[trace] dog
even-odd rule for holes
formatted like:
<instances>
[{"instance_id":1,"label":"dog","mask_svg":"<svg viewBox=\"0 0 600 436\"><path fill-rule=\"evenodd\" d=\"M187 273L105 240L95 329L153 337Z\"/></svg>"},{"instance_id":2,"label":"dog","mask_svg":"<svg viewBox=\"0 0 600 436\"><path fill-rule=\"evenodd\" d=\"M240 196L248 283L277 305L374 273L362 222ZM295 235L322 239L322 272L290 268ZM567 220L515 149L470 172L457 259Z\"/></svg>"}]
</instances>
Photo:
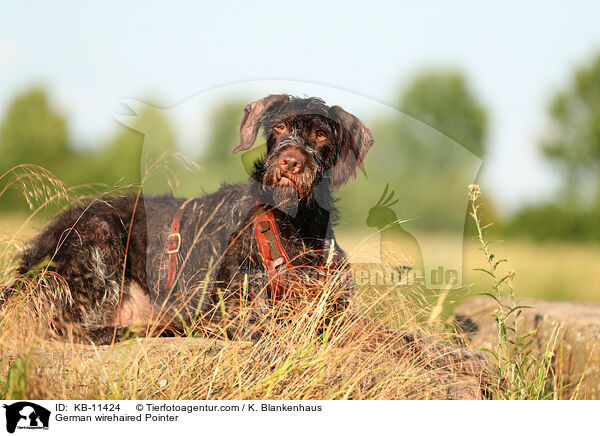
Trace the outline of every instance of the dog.
<instances>
[{"instance_id":1,"label":"dog","mask_svg":"<svg viewBox=\"0 0 600 436\"><path fill-rule=\"evenodd\" d=\"M104 342L103 331L114 326L125 328L147 324L149 314L162 307L186 317L193 311L217 318L219 301L237 300L237 284L247 277L250 281L248 300L262 298L267 302L276 298L267 282L270 278L256 239L254 221L257 214L267 209L276 222L275 230L277 239L283 242L288 265L292 267L323 265L332 250L337 265L347 266L346 255L335 242L332 226L336 213L331 194L356 175L373 141L372 135L359 119L337 106L330 107L318 98L294 98L287 95L270 95L245 107L239 130L240 142L232 153L250 149L261 127L267 139L267 156L257 163L249 183L225 185L212 194L188 200L165 195L157 197L129 196L94 201L69 210L58 216L30 245L24 256L19 271L24 273L45 259L51 258L52 269L68 283L72 303L64 305L61 322L77 325L98 342ZM176 254L177 277L168 278L171 258ZM178 232L170 228L179 210Z\"/></svg>"},{"instance_id":2,"label":"dog","mask_svg":"<svg viewBox=\"0 0 600 436\"><path fill-rule=\"evenodd\" d=\"M257 322L276 305L318 296L320 280L333 272L343 277L331 307L332 316L345 310L354 292L347 254L336 243L333 227L338 214L331 196L357 175L374 140L370 131L358 118L338 106L329 106L319 98L296 98L284 94L268 96L245 106L239 129L240 142L231 153L250 150L261 128L266 139L266 156L256 163L249 182L223 186L214 193L189 200L168 195L146 198L139 194L89 202L62 213L25 250L19 271L23 274L49 258L48 267L65 280L70 291L68 301L59 302L60 311L53 328L62 333L67 326L77 326L86 338L96 343L109 343L133 330L148 334L148 325L161 325L160 333L177 332L189 320L200 319L227 326L226 331L240 333L234 322L242 304L253 308L249 316ZM464 350L450 349L410 333L393 332L382 327L382 337L395 339L403 346L409 345L416 352L434 350L438 365L456 364L466 372L483 373L484 360L480 355Z\"/></svg>"}]
</instances>

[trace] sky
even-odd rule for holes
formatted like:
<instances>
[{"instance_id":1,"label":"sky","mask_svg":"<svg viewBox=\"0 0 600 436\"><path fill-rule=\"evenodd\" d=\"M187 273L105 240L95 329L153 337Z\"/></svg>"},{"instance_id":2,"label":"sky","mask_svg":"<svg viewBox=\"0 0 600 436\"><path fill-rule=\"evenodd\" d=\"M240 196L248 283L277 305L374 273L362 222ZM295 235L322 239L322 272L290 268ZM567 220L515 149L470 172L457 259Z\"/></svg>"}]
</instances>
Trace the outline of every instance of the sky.
<instances>
[{"instance_id":1,"label":"sky","mask_svg":"<svg viewBox=\"0 0 600 436\"><path fill-rule=\"evenodd\" d=\"M126 112L122 99L154 100L169 108L214 88L254 80L290 80L338 88L395 107L403 87L419 72L451 68L463 70L475 94L488 110L490 124L487 155L479 179L484 191L490 193L499 207L499 213L513 211L524 204L547 200L557 191L557 171L542 158L537 145L546 125L545 109L556 91L567 86L575 68L586 65L600 50L600 2L509 1L501 2L456 1L380 2L188 2L126 1L81 2L56 0L52 2L3 2L0 15L0 117L15 94L37 84L48 87L54 104L69 117L72 139L83 148L103 142L120 126L114 115ZM177 133L184 137L191 126L178 122Z\"/></svg>"}]
</instances>

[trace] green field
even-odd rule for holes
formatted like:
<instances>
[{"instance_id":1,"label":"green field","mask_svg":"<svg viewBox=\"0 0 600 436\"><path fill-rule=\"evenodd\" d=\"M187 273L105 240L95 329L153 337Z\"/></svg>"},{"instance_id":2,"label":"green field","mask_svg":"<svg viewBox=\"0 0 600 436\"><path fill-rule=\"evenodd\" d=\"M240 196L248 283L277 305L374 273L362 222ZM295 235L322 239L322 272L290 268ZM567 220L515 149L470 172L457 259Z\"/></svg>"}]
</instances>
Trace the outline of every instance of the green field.
<instances>
[{"instance_id":1,"label":"green field","mask_svg":"<svg viewBox=\"0 0 600 436\"><path fill-rule=\"evenodd\" d=\"M600 245L564 242L549 242L543 243L524 240L510 240L494 243L493 248L499 258L508 259L502 268L515 270L516 274L514 281L515 294L519 298L536 298L557 301L563 300L576 301L600 301ZM486 267L486 260L479 248L479 242L472 240L465 240L463 248L463 285L469 286L469 295L489 291L489 280L485 273L473 269ZM338 234L339 244L354 257L362 259L371 256L378 247L376 233L370 237L349 232ZM442 235L431 235L427 238L439 245L439 257L451 256L448 238ZM491 230L490 239L494 236Z\"/></svg>"}]
</instances>

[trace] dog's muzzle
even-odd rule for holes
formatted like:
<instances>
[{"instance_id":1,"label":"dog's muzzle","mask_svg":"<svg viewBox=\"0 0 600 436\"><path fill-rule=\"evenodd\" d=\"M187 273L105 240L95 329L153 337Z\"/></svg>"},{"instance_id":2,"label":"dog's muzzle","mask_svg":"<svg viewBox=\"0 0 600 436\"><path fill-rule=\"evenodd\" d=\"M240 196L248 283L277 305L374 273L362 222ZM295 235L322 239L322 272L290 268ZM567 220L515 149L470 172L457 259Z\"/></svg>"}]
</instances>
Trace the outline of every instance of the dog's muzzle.
<instances>
[{"instance_id":1,"label":"dog's muzzle","mask_svg":"<svg viewBox=\"0 0 600 436\"><path fill-rule=\"evenodd\" d=\"M288 149L281 154L278 159L276 175L276 185L289 187L298 189L301 175L305 165L305 158L298 149Z\"/></svg>"}]
</instances>

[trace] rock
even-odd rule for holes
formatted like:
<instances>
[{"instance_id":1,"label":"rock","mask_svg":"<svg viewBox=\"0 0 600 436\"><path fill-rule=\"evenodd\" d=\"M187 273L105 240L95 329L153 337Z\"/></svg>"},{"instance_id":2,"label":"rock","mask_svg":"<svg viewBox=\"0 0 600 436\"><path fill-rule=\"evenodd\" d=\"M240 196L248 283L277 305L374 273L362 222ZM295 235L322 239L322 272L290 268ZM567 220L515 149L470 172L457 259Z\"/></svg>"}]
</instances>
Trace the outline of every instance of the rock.
<instances>
[{"instance_id":1,"label":"rock","mask_svg":"<svg viewBox=\"0 0 600 436\"><path fill-rule=\"evenodd\" d=\"M567 386L561 394L562 398L600 399L600 304L592 303L560 302L550 302L541 300L525 299L518 304L534 307L530 309L523 309L520 319L520 333L534 331L534 346L538 352L544 352L556 331L557 338L554 350L553 367L561 385ZM499 306L488 297L478 297L459 306L456 310L455 315L460 324L465 326L464 330L474 347L489 347L497 343L496 321L490 314Z\"/></svg>"},{"instance_id":2,"label":"rock","mask_svg":"<svg viewBox=\"0 0 600 436\"><path fill-rule=\"evenodd\" d=\"M437 399L450 400L474 400L483 399L481 389L479 382L476 378L464 375L450 373L450 374L443 376L439 382L440 386L443 388L442 392Z\"/></svg>"}]
</instances>

